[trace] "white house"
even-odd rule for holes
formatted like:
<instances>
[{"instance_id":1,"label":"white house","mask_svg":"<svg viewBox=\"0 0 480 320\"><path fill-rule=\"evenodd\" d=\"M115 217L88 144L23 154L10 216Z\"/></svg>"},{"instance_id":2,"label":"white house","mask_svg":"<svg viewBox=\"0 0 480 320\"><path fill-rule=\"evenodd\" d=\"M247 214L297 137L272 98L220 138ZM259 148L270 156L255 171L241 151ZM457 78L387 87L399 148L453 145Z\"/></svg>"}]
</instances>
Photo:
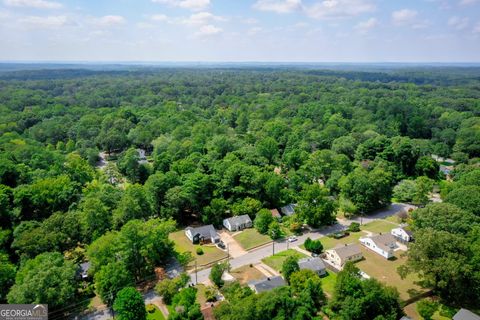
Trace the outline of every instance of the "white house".
<instances>
[{"instance_id":1,"label":"white house","mask_svg":"<svg viewBox=\"0 0 480 320\"><path fill-rule=\"evenodd\" d=\"M413 240L413 237L412 232L401 227L397 228L395 228L391 230L391 234L399 241L405 243L409 242Z\"/></svg>"},{"instance_id":2,"label":"white house","mask_svg":"<svg viewBox=\"0 0 480 320\"><path fill-rule=\"evenodd\" d=\"M340 270L342 269L346 262L350 261L354 262L363 259L363 254L360 248L357 244L344 244L346 245L339 246L335 248L325 251L326 256L326 260L336 268Z\"/></svg>"},{"instance_id":3,"label":"white house","mask_svg":"<svg viewBox=\"0 0 480 320\"><path fill-rule=\"evenodd\" d=\"M246 228L251 228L253 225L252 221L249 216L245 214L246 215L236 216L226 219L223 220L223 226L230 231L237 231L242 230Z\"/></svg>"},{"instance_id":4,"label":"white house","mask_svg":"<svg viewBox=\"0 0 480 320\"><path fill-rule=\"evenodd\" d=\"M394 250L397 246L395 237L391 234L380 234L380 235L369 237L360 238L359 241L367 248L388 259L394 257Z\"/></svg>"},{"instance_id":5,"label":"white house","mask_svg":"<svg viewBox=\"0 0 480 320\"><path fill-rule=\"evenodd\" d=\"M195 227L196 228L191 227L187 227L185 230L185 234L189 240L190 240L194 243L205 243L207 242L216 243L220 241L220 238L215 229L212 225L205 225L207 226Z\"/></svg>"}]
</instances>

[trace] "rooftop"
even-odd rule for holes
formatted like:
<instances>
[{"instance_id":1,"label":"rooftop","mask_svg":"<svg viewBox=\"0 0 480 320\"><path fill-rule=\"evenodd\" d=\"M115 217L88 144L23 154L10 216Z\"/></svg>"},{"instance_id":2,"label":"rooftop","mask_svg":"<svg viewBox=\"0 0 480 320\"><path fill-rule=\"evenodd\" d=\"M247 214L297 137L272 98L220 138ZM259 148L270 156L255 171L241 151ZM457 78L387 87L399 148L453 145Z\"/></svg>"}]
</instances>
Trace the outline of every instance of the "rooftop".
<instances>
[{"instance_id":1,"label":"rooftop","mask_svg":"<svg viewBox=\"0 0 480 320\"><path fill-rule=\"evenodd\" d=\"M243 224L247 223L252 221L251 220L250 217L246 214L244 215L231 217L225 220L228 220L230 224L235 225Z\"/></svg>"},{"instance_id":2,"label":"rooftop","mask_svg":"<svg viewBox=\"0 0 480 320\"><path fill-rule=\"evenodd\" d=\"M307 269L318 272L318 271L326 269L326 267L322 259L318 257L314 257L316 258L307 258L299 260L298 262L300 269Z\"/></svg>"},{"instance_id":3,"label":"rooftop","mask_svg":"<svg viewBox=\"0 0 480 320\"><path fill-rule=\"evenodd\" d=\"M284 280L281 276L274 276L276 277L271 277L260 280L253 281L249 283L252 287L253 286L258 293L271 290L278 287L285 286L286 286L286 282Z\"/></svg>"},{"instance_id":4,"label":"rooftop","mask_svg":"<svg viewBox=\"0 0 480 320\"><path fill-rule=\"evenodd\" d=\"M462 308L453 316L453 320L480 320L480 316L479 316L468 310Z\"/></svg>"},{"instance_id":5,"label":"rooftop","mask_svg":"<svg viewBox=\"0 0 480 320\"><path fill-rule=\"evenodd\" d=\"M347 244L335 247L335 248L331 249L334 250L342 260L348 257L360 254L362 254L361 248L356 244L351 243L353 244Z\"/></svg>"}]
</instances>

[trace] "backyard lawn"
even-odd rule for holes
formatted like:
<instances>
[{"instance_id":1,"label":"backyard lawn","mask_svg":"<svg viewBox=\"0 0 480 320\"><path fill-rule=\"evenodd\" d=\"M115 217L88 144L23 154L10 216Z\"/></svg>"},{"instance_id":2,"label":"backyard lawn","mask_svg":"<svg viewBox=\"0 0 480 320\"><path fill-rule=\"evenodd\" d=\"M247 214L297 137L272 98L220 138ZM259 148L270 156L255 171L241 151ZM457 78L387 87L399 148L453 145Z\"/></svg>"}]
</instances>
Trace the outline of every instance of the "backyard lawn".
<instances>
[{"instance_id":1,"label":"backyard lawn","mask_svg":"<svg viewBox=\"0 0 480 320\"><path fill-rule=\"evenodd\" d=\"M197 266L201 266L218 260L226 257L227 253L221 250L214 245L194 245L186 236L184 231L182 230L172 233L170 233L169 237L175 244L175 250L181 253L188 251L192 253L193 257L197 259ZM202 248L204 254L199 256L196 252L196 248Z\"/></svg>"},{"instance_id":2,"label":"backyard lawn","mask_svg":"<svg viewBox=\"0 0 480 320\"><path fill-rule=\"evenodd\" d=\"M153 306L155 311L152 313L147 312L147 320L165 320L165 318L162 313L158 308L158 307L152 304L148 305L149 306Z\"/></svg>"},{"instance_id":3,"label":"backyard lawn","mask_svg":"<svg viewBox=\"0 0 480 320\"><path fill-rule=\"evenodd\" d=\"M276 254L272 256L262 259L262 262L276 270L279 271L281 270L283 262L285 261L288 256L295 256L299 259L307 257L305 254L299 252L299 251L292 249L288 249L290 250L283 251Z\"/></svg>"},{"instance_id":4,"label":"backyard lawn","mask_svg":"<svg viewBox=\"0 0 480 320\"><path fill-rule=\"evenodd\" d=\"M248 250L255 247L265 244L272 241L270 237L269 236L260 234L257 230L253 228L249 228L244 230L233 237L240 245L243 249Z\"/></svg>"},{"instance_id":5,"label":"backyard lawn","mask_svg":"<svg viewBox=\"0 0 480 320\"><path fill-rule=\"evenodd\" d=\"M401 257L402 251L396 251L395 254L396 260L387 260L381 256L361 246L362 251L365 259L356 263L356 266L370 276L390 286L393 286L397 288L400 294L400 299L405 300L424 292L426 290L414 283L419 280L415 274L410 274L404 279L401 278L396 269L401 265L405 263L407 257Z\"/></svg>"},{"instance_id":6,"label":"backyard lawn","mask_svg":"<svg viewBox=\"0 0 480 320\"><path fill-rule=\"evenodd\" d=\"M251 267L248 265L246 265L239 268L235 269L231 271L230 272L231 275L242 284L245 284L253 280L259 280L265 278L265 275L256 268L255 267Z\"/></svg>"},{"instance_id":7,"label":"backyard lawn","mask_svg":"<svg viewBox=\"0 0 480 320\"><path fill-rule=\"evenodd\" d=\"M322 288L326 295L331 298L333 296L335 285L337 278L337 274L331 271L327 270L327 276L325 276L321 278L322 284Z\"/></svg>"},{"instance_id":8,"label":"backyard lawn","mask_svg":"<svg viewBox=\"0 0 480 320\"><path fill-rule=\"evenodd\" d=\"M394 228L398 227L398 225L392 223L385 220L376 220L362 226L361 229L369 231L375 234L384 233L390 233L390 231Z\"/></svg>"}]
</instances>

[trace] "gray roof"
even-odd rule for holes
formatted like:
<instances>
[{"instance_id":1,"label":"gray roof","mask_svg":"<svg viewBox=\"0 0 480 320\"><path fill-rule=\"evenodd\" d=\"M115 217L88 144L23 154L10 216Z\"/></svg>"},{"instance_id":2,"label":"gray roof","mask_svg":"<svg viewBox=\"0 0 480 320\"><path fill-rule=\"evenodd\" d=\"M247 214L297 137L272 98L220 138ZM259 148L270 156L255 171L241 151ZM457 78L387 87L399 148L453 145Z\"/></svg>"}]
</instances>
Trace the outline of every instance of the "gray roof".
<instances>
[{"instance_id":1,"label":"gray roof","mask_svg":"<svg viewBox=\"0 0 480 320\"><path fill-rule=\"evenodd\" d=\"M284 215L289 216L293 215L295 212L295 204L290 204L281 208L280 209L280 210Z\"/></svg>"},{"instance_id":2,"label":"gray roof","mask_svg":"<svg viewBox=\"0 0 480 320\"><path fill-rule=\"evenodd\" d=\"M85 262L80 264L80 268L82 272L88 272L89 268L90 270L90 264L91 266L90 262Z\"/></svg>"},{"instance_id":3,"label":"gray roof","mask_svg":"<svg viewBox=\"0 0 480 320\"><path fill-rule=\"evenodd\" d=\"M299 260L298 262L300 269L308 269L316 272L327 269L322 259L318 257L314 257L316 258L307 258Z\"/></svg>"},{"instance_id":4,"label":"gray roof","mask_svg":"<svg viewBox=\"0 0 480 320\"><path fill-rule=\"evenodd\" d=\"M214 238L218 237L218 235L213 225L206 225L204 226L192 228L193 227L187 227L186 230L191 230L192 237L198 234L203 237L206 238Z\"/></svg>"},{"instance_id":5,"label":"gray roof","mask_svg":"<svg viewBox=\"0 0 480 320\"><path fill-rule=\"evenodd\" d=\"M391 248L387 245L390 243L396 243L396 240L394 236L390 233L384 233L386 234L382 234L370 237L370 238L377 246L378 247L386 251L390 250Z\"/></svg>"},{"instance_id":6,"label":"gray roof","mask_svg":"<svg viewBox=\"0 0 480 320\"><path fill-rule=\"evenodd\" d=\"M258 293L271 290L278 287L285 286L286 286L286 282L284 280L281 276L277 276L273 277L267 278L264 279L250 282L249 284L253 286Z\"/></svg>"},{"instance_id":7,"label":"gray roof","mask_svg":"<svg viewBox=\"0 0 480 320\"><path fill-rule=\"evenodd\" d=\"M232 218L225 219L233 226L238 226L244 224L251 223L252 221L248 215L246 213L245 215L230 217Z\"/></svg>"},{"instance_id":8,"label":"gray roof","mask_svg":"<svg viewBox=\"0 0 480 320\"><path fill-rule=\"evenodd\" d=\"M468 310L462 308L453 316L453 320L480 320L480 316L479 316Z\"/></svg>"},{"instance_id":9,"label":"gray roof","mask_svg":"<svg viewBox=\"0 0 480 320\"><path fill-rule=\"evenodd\" d=\"M360 248L357 244L347 244L349 245L345 245L339 246L333 249L343 261L345 258L356 255L361 254L362 254L362 252Z\"/></svg>"}]
</instances>

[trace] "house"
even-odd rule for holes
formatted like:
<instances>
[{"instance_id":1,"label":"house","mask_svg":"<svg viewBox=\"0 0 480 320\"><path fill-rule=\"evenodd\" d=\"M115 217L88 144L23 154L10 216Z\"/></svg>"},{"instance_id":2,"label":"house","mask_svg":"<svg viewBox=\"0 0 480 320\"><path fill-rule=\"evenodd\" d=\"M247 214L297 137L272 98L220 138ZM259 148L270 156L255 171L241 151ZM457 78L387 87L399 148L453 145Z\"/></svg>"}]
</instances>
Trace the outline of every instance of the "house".
<instances>
[{"instance_id":1,"label":"house","mask_svg":"<svg viewBox=\"0 0 480 320\"><path fill-rule=\"evenodd\" d=\"M249 216L245 214L246 215L236 216L226 219L223 220L223 226L230 231L237 231L242 230L246 228L251 228L253 225L252 221Z\"/></svg>"},{"instance_id":2,"label":"house","mask_svg":"<svg viewBox=\"0 0 480 320\"><path fill-rule=\"evenodd\" d=\"M276 209L270 209L271 213L274 218L280 219L281 217L281 216L278 210Z\"/></svg>"},{"instance_id":3,"label":"house","mask_svg":"<svg viewBox=\"0 0 480 320\"><path fill-rule=\"evenodd\" d=\"M283 278L280 276L273 276L275 277L270 277L259 280L249 282L249 286L254 292L259 293L272 290L273 289L287 285Z\"/></svg>"},{"instance_id":4,"label":"house","mask_svg":"<svg viewBox=\"0 0 480 320\"><path fill-rule=\"evenodd\" d=\"M468 310L462 308L454 315L452 319L455 320L480 320L480 316L479 316Z\"/></svg>"},{"instance_id":5,"label":"house","mask_svg":"<svg viewBox=\"0 0 480 320\"><path fill-rule=\"evenodd\" d=\"M296 204L290 204L281 208L280 209L281 213L286 216L292 216L295 212L295 210Z\"/></svg>"},{"instance_id":6,"label":"house","mask_svg":"<svg viewBox=\"0 0 480 320\"><path fill-rule=\"evenodd\" d=\"M316 273L320 276L322 276L326 274L326 267L322 259L318 257L314 257L316 258L307 258L299 260L298 263L300 270L306 269L311 270Z\"/></svg>"},{"instance_id":7,"label":"house","mask_svg":"<svg viewBox=\"0 0 480 320\"><path fill-rule=\"evenodd\" d=\"M388 259L394 257L394 249L397 247L396 242L396 238L391 234L381 234L376 236L366 237L360 238L359 240L364 246L382 256Z\"/></svg>"},{"instance_id":8,"label":"house","mask_svg":"<svg viewBox=\"0 0 480 320\"><path fill-rule=\"evenodd\" d=\"M360 248L357 244L347 244L325 251L327 261L331 263L334 267L340 270L342 269L346 262L350 261L354 262L363 259L363 254Z\"/></svg>"},{"instance_id":9,"label":"house","mask_svg":"<svg viewBox=\"0 0 480 320\"><path fill-rule=\"evenodd\" d=\"M404 229L406 228L398 227L400 228L395 228L391 230L391 234L399 241L403 243L411 242L413 239L413 233L409 230Z\"/></svg>"},{"instance_id":10,"label":"house","mask_svg":"<svg viewBox=\"0 0 480 320\"><path fill-rule=\"evenodd\" d=\"M205 226L198 227L192 228L194 227L188 227L185 229L185 233L188 239L192 241L194 243L217 243L221 240L213 225L207 225Z\"/></svg>"}]
</instances>

